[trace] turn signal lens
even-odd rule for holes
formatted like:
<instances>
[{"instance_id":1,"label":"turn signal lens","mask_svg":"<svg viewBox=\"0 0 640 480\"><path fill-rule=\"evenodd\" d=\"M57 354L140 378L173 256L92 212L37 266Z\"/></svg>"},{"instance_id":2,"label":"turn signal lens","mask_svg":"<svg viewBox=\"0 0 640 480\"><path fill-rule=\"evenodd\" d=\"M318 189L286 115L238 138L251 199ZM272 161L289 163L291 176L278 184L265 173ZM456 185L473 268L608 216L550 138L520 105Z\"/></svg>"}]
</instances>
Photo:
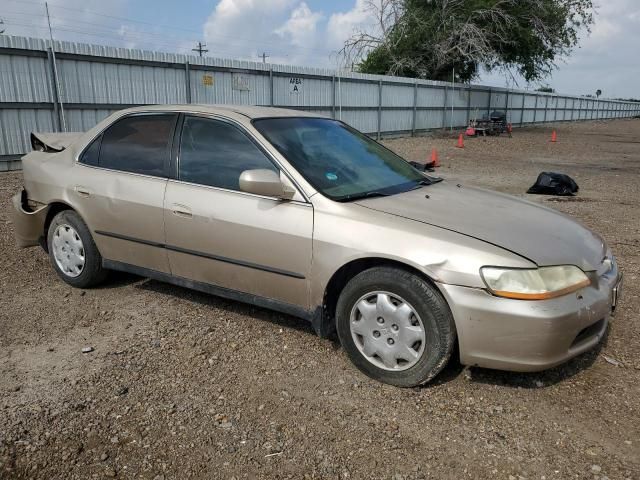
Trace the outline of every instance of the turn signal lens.
<instances>
[{"instance_id":1,"label":"turn signal lens","mask_svg":"<svg viewBox=\"0 0 640 480\"><path fill-rule=\"evenodd\" d=\"M568 265L564 266L543 267L535 269L513 269L494 267L481 267L481 275L489 290L495 295L508 298L528 300L543 300L558 297L578 290L590 284L590 280L582 270L575 266Z\"/></svg>"}]
</instances>

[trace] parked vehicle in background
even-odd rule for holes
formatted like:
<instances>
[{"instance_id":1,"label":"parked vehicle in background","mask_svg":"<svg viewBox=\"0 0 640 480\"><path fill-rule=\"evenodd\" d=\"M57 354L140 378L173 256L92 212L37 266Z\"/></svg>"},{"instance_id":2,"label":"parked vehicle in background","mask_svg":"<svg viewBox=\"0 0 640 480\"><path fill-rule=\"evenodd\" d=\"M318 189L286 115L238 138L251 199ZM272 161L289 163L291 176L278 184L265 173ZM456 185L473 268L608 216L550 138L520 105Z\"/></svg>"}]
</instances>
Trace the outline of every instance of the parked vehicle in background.
<instances>
[{"instance_id":1,"label":"parked vehicle in background","mask_svg":"<svg viewBox=\"0 0 640 480\"><path fill-rule=\"evenodd\" d=\"M541 370L563 362L597 345L617 304L622 278L612 253L600 236L556 211L506 195L452 184L419 172L396 154L341 122L302 112L259 107L189 105L142 107L117 112L84 134L32 134L33 151L23 158L24 190L14 197L16 238L22 248L40 244L49 253L54 270L70 285L86 289L103 281L108 270L121 270L284 312L310 321L321 336L335 329L345 350L358 369L380 381L405 387L427 383L444 368L457 342L462 364L519 371Z\"/></svg>"}]
</instances>

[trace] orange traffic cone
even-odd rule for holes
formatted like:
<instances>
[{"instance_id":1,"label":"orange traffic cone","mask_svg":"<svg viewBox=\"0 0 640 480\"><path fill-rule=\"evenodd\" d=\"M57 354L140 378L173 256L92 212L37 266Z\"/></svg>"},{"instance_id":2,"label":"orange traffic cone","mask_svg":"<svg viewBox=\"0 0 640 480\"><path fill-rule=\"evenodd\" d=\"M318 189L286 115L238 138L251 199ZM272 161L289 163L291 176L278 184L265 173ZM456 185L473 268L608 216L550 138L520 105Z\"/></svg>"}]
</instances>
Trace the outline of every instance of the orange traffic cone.
<instances>
[{"instance_id":1,"label":"orange traffic cone","mask_svg":"<svg viewBox=\"0 0 640 480\"><path fill-rule=\"evenodd\" d=\"M458 139L457 148L464 148L464 143L463 134L460 134Z\"/></svg>"},{"instance_id":2,"label":"orange traffic cone","mask_svg":"<svg viewBox=\"0 0 640 480\"><path fill-rule=\"evenodd\" d=\"M431 163L433 167L440 167L441 165L439 159L438 153L436 148L433 148L431 154Z\"/></svg>"},{"instance_id":3,"label":"orange traffic cone","mask_svg":"<svg viewBox=\"0 0 640 480\"><path fill-rule=\"evenodd\" d=\"M552 143L556 143L557 141L557 134L555 130L552 131L551 141Z\"/></svg>"}]
</instances>

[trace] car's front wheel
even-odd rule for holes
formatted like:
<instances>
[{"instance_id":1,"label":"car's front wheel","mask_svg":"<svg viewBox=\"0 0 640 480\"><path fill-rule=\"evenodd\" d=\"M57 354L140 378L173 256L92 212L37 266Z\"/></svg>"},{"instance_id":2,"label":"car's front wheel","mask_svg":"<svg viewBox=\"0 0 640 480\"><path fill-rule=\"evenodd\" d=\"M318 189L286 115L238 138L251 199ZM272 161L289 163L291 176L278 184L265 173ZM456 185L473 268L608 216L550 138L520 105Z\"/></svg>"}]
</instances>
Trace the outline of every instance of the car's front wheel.
<instances>
[{"instance_id":1,"label":"car's front wheel","mask_svg":"<svg viewBox=\"0 0 640 480\"><path fill-rule=\"evenodd\" d=\"M354 277L344 288L337 303L336 316L337 331L342 345L354 364L367 375L379 381L402 387L411 387L426 383L437 375L446 365L454 346L456 335L454 323L449 307L439 291L423 278L402 269L386 267L377 267L362 272Z\"/></svg>"},{"instance_id":2,"label":"car's front wheel","mask_svg":"<svg viewBox=\"0 0 640 480\"><path fill-rule=\"evenodd\" d=\"M102 258L85 223L77 213L71 210L66 210L57 214L52 220L48 230L47 241L49 254L51 262L58 275L68 284L78 288L87 288L96 285L104 280L107 273L102 266Z\"/></svg>"}]
</instances>

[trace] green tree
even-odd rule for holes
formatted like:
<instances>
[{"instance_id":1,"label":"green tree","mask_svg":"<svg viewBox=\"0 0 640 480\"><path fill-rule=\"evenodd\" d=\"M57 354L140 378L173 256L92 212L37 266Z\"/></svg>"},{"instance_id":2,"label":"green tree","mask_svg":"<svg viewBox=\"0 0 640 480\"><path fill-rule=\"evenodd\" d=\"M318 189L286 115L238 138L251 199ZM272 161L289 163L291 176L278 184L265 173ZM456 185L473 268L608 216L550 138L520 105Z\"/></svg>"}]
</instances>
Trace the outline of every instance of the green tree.
<instances>
[{"instance_id":1,"label":"green tree","mask_svg":"<svg viewBox=\"0 0 640 480\"><path fill-rule=\"evenodd\" d=\"M347 62L360 62L359 70L364 73L388 74L422 78L449 80L454 69L457 81L468 81L478 76L482 67L490 70L500 68L518 72L528 81L538 80L549 75L559 57L568 55L578 43L580 32L589 30L593 22L593 0L369 0L367 6L377 21L366 31L356 32L345 44L342 52Z\"/></svg>"}]
</instances>

